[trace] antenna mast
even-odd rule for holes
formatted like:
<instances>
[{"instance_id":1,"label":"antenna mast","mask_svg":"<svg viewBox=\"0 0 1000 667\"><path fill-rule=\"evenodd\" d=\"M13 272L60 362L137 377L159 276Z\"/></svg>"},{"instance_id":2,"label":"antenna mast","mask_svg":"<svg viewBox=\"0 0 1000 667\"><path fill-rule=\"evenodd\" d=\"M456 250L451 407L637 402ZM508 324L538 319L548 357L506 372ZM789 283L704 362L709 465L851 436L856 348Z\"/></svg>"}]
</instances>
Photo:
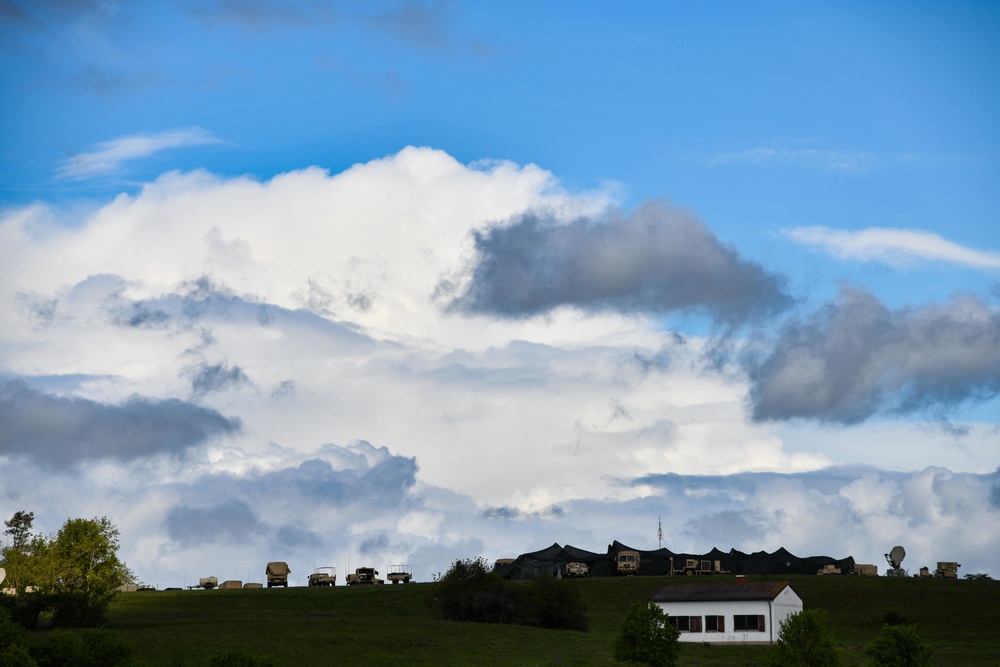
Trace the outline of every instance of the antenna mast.
<instances>
[{"instance_id":1,"label":"antenna mast","mask_svg":"<svg viewBox=\"0 0 1000 667\"><path fill-rule=\"evenodd\" d=\"M663 547L663 542L662 521L658 515L658 536L659 548L662 549Z\"/></svg>"}]
</instances>

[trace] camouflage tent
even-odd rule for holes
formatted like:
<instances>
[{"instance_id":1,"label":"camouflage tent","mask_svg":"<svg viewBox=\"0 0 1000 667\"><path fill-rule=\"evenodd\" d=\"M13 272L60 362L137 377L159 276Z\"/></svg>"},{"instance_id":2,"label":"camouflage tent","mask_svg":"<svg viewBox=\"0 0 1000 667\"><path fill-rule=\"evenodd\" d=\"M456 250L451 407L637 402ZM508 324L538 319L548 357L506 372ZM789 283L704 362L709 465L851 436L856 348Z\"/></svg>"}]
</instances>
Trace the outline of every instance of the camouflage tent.
<instances>
[{"instance_id":1,"label":"camouflage tent","mask_svg":"<svg viewBox=\"0 0 1000 667\"><path fill-rule=\"evenodd\" d=\"M580 562L588 565L591 576L613 576L617 574L616 563L618 553L622 551L637 551L640 555L639 575L667 575L683 567L687 559L719 561L721 570L735 574L814 574L825 565L833 564L846 574L854 563L853 556L838 560L827 556L797 557L781 547L773 553L761 551L748 554L732 549L727 553L715 548L705 554L676 553L664 548L653 550L637 550L615 540L603 554L580 549L569 545L554 544L545 549L520 555L512 563L499 565L494 570L506 579L529 579L542 574L556 576L565 563Z\"/></svg>"}]
</instances>

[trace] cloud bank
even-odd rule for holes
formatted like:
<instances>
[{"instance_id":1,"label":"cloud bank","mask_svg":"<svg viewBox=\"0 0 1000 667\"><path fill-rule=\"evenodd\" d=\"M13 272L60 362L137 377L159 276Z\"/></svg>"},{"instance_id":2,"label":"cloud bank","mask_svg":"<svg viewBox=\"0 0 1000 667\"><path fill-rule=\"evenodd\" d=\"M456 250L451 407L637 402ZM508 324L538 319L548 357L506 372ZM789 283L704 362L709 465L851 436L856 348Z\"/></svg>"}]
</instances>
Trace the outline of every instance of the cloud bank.
<instances>
[{"instance_id":1,"label":"cloud bank","mask_svg":"<svg viewBox=\"0 0 1000 667\"><path fill-rule=\"evenodd\" d=\"M39 530L55 531L67 515L108 516L122 529L125 560L149 583L176 586L193 574L257 581L266 561L287 560L296 578L317 565L410 563L423 581L458 557L515 555L559 541L598 551L613 540L654 549L656 516L662 516L671 549L693 551L726 548L847 556L874 563L895 542L926 562L957 559L970 568L998 568L996 539L966 527L997 522L996 426L968 421L959 439L894 416L940 412L997 398L997 309L977 296L892 311L863 289L848 289L832 304L780 326L793 299L780 274L720 241L703 220L658 201L621 213L609 192L568 193L541 167L498 162L464 165L439 150L411 148L334 174L312 167L261 180L172 172L83 216L40 204L0 213L0 472L0 514L35 510ZM739 349L756 352L751 365L705 363L715 340L664 325L669 316L694 314L710 321ZM908 472L895 471L904 447ZM946 447L950 470L939 467Z\"/></svg>"}]
</instances>

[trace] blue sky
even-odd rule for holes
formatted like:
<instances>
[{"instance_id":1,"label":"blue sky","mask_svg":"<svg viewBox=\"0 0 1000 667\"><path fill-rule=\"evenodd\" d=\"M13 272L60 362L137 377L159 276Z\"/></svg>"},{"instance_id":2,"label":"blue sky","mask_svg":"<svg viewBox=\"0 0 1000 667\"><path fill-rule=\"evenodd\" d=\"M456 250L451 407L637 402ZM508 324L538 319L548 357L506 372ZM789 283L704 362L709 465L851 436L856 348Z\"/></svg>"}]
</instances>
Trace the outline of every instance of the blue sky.
<instances>
[{"instance_id":1,"label":"blue sky","mask_svg":"<svg viewBox=\"0 0 1000 667\"><path fill-rule=\"evenodd\" d=\"M991 3L675 3L233 2L1 1L0 6L0 215L4 332L0 340L0 416L10 427L0 442L0 474L47 469L67 490L0 490L0 514L32 509L52 531L86 489L90 514L110 514L124 529L126 556L140 573L182 572L185 558L221 569L238 547L252 565L284 544L300 558L407 560L432 573L454 558L535 550L555 539L588 549L656 534L635 526L618 535L621 508L653 516L677 503L676 549L791 549L875 562L898 540L925 561L955 560L995 571L999 543L962 531L957 507L996 523L1000 397L1000 192L1000 9ZM267 513L287 495L343 515L334 539L320 531L321 518ZM192 531L198 516L237 521L260 536L250 545ZM854 517L836 540L806 526L833 507ZM684 502L641 480L669 474L691 480ZM358 501L391 487L379 512L362 520ZM513 462L536 454L560 474L499 461L505 449ZM120 486L109 470L124 465L141 484ZM788 520L792 496L803 515ZM940 555L934 543L965 551ZM401 512L420 529L398 526Z\"/></svg>"}]
</instances>

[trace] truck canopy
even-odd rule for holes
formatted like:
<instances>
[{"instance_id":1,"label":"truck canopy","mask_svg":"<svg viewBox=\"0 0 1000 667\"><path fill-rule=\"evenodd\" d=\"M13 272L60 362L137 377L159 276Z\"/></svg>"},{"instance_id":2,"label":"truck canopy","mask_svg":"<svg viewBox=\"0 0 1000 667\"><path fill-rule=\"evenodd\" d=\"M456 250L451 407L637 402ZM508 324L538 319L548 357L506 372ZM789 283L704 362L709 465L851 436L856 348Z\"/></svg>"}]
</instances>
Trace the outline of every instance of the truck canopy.
<instances>
[{"instance_id":1,"label":"truck canopy","mask_svg":"<svg viewBox=\"0 0 1000 667\"><path fill-rule=\"evenodd\" d=\"M266 573L269 575L286 575L291 572L286 562L268 562L266 569Z\"/></svg>"}]
</instances>

